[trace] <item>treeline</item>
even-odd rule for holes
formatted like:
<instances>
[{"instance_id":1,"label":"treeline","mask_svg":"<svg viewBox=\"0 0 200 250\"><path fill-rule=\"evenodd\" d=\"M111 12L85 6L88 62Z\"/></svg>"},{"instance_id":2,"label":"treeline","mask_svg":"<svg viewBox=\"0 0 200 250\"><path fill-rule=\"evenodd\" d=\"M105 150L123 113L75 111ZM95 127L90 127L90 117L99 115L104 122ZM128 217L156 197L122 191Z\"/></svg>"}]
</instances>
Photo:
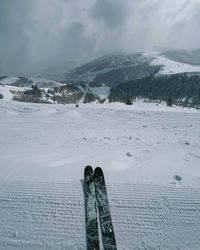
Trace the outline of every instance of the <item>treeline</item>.
<instances>
[{"instance_id":1,"label":"treeline","mask_svg":"<svg viewBox=\"0 0 200 250\"><path fill-rule=\"evenodd\" d=\"M186 74L174 74L176 75L158 76L149 76L141 79L129 81L129 82L121 84L111 89L109 97L109 102L114 102L118 101L130 104L134 99L139 98L143 98L153 100L160 100L165 101L171 105L173 104L178 105L190 107L200 108L200 75L195 75L189 76Z\"/></svg>"},{"instance_id":2,"label":"treeline","mask_svg":"<svg viewBox=\"0 0 200 250\"><path fill-rule=\"evenodd\" d=\"M45 90L43 89L39 89L37 85L32 85L30 89L26 89L25 91L18 91L10 90L10 91L13 95L13 96L12 100L22 102L39 103L43 103L50 104L50 103L47 99L47 98L42 99L45 93Z\"/></svg>"},{"instance_id":3,"label":"treeline","mask_svg":"<svg viewBox=\"0 0 200 250\"><path fill-rule=\"evenodd\" d=\"M100 98L94 94L88 89L83 89L82 91L79 87L72 84L65 84L67 85L52 87L53 88L43 89L40 88L36 85L32 85L31 88L21 91L17 90L19 91L10 90L10 91L13 95L13 100L23 102L39 103L43 103L50 104L50 103L63 104L77 103L81 101L84 103L88 103L92 102L97 101L102 104L105 100ZM1 94L0 97L1 99Z\"/></svg>"}]
</instances>

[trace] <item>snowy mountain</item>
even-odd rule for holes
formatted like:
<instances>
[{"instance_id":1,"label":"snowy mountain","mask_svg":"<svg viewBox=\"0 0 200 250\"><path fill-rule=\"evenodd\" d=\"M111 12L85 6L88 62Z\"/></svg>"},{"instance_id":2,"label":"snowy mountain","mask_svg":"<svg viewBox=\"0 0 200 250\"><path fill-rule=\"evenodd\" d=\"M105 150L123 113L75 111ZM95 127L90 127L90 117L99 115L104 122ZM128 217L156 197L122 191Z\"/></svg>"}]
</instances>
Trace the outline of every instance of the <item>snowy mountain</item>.
<instances>
[{"instance_id":1,"label":"snowy mountain","mask_svg":"<svg viewBox=\"0 0 200 250\"><path fill-rule=\"evenodd\" d=\"M36 85L41 88L57 86L61 86L63 84L61 83L56 81L50 80L43 78L33 77L15 76L5 76L1 78L0 79L0 84L4 85L20 87L31 87L31 85Z\"/></svg>"},{"instance_id":2,"label":"snowy mountain","mask_svg":"<svg viewBox=\"0 0 200 250\"><path fill-rule=\"evenodd\" d=\"M69 62L66 64L58 63L44 67L44 65L40 68L37 67L34 72L28 74L26 78L30 79L40 87L49 87L58 83L72 83L79 84L80 82L89 83L91 87L104 86L112 87L131 80L140 79L152 75L175 74L179 73L200 74L200 50L181 50L157 49L157 50L142 52L133 54L120 51L97 59L79 66L73 62ZM3 81L4 83L11 81L8 79Z\"/></svg>"},{"instance_id":3,"label":"snowy mountain","mask_svg":"<svg viewBox=\"0 0 200 250\"><path fill-rule=\"evenodd\" d=\"M171 74L182 73L186 72L192 74L200 74L200 61L199 50L188 51L186 50L182 51L180 50L175 51L165 50L160 52L156 51L151 51L132 54L123 52L119 54L114 54L102 57L80 66L75 68L71 71L65 74L62 78L65 79L65 82L71 82L75 83L82 82L89 82L91 86L100 86L104 85L113 87L121 83L126 82L132 80L139 79L154 74L160 75L165 74Z\"/></svg>"},{"instance_id":4,"label":"snowy mountain","mask_svg":"<svg viewBox=\"0 0 200 250\"><path fill-rule=\"evenodd\" d=\"M172 51L165 49L160 49L160 51L151 51L132 54L126 53L121 51L113 54L102 57L63 73L64 72L62 67L58 78L66 80L61 82L37 77L25 77L21 76L15 77L0 77L0 84L21 87L30 87L35 84L40 88L60 88L58 97L56 94L57 90L53 91L53 102L65 103L80 102L88 102L98 100L101 102L108 98L112 101L120 101L125 102L129 99L142 98L165 101L171 98L173 104L199 108L199 78L190 75L200 75L199 55L199 50L180 50ZM61 91L63 85L74 87L72 92L67 93L67 91ZM184 73L191 77L178 76L173 75ZM159 77L163 76L160 80L155 78L152 82L152 76ZM56 75L58 72L55 67L52 73ZM47 73L48 79L52 79L50 74ZM173 76L170 78L163 78L169 75ZM111 86L112 95L109 96ZM133 86L133 82L135 87L138 85L137 90ZM159 80L163 84L158 84ZM25 99L20 97L15 99ZM45 96L49 96L48 92ZM129 84L124 85L125 82ZM184 62L190 62L190 64Z\"/></svg>"},{"instance_id":5,"label":"snowy mountain","mask_svg":"<svg viewBox=\"0 0 200 250\"><path fill-rule=\"evenodd\" d=\"M172 50L162 51L161 54L172 60L188 64L200 66L200 49L187 50L181 49L183 50L178 49L180 50L176 49L178 50Z\"/></svg>"},{"instance_id":6,"label":"snowy mountain","mask_svg":"<svg viewBox=\"0 0 200 250\"><path fill-rule=\"evenodd\" d=\"M95 87L96 86L100 86L104 85L109 86L115 86L120 83L135 79L141 78L147 76L151 74L156 74L160 69L160 65L150 65L150 62L154 59L151 57L144 57L142 53L130 54L126 54L113 55L109 56L105 56L90 62L82 65L74 69L70 72L66 74L65 79L66 82L75 82L73 83L82 82L89 82L91 86Z\"/></svg>"},{"instance_id":7,"label":"snowy mountain","mask_svg":"<svg viewBox=\"0 0 200 250\"><path fill-rule=\"evenodd\" d=\"M176 52L170 51L158 53L159 52L152 51L154 52L146 52L145 51L144 56L148 57L152 57L155 58L151 61L150 65L156 66L157 65L162 65L160 70L157 75L161 75L166 74L166 75L171 74L185 73L192 74L200 74L200 59L198 59L198 57L194 60L190 59L186 60L186 57L187 53L185 53L181 54L181 51ZM191 62L196 62L195 65ZM199 50L197 50L198 54ZM187 63L184 62L188 61L187 62Z\"/></svg>"}]
</instances>

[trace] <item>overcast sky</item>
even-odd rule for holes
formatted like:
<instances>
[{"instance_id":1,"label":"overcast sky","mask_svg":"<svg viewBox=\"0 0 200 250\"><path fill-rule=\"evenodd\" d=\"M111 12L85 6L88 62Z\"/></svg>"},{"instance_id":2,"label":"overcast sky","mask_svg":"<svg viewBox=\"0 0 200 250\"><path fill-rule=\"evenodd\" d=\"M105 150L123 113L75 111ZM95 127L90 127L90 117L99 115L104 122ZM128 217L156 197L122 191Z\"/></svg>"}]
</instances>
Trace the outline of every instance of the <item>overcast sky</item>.
<instances>
[{"instance_id":1,"label":"overcast sky","mask_svg":"<svg viewBox=\"0 0 200 250\"><path fill-rule=\"evenodd\" d=\"M120 49L131 51L137 51L146 50L156 45L173 48L200 48L200 0L0 0L0 75L5 72L14 73L26 70L30 70L31 65L40 63L44 64L48 64L52 62L65 62L71 60L80 62L87 61L98 56Z\"/></svg>"}]
</instances>

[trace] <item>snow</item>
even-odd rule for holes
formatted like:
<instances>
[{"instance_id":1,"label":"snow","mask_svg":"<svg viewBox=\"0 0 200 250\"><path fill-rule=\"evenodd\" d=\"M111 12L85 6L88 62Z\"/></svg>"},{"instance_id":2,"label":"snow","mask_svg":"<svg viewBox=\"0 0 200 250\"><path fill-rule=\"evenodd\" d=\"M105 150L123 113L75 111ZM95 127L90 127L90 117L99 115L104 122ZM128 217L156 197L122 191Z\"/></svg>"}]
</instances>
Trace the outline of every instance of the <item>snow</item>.
<instances>
[{"instance_id":1,"label":"snow","mask_svg":"<svg viewBox=\"0 0 200 250\"><path fill-rule=\"evenodd\" d=\"M0 249L6 250L25 249L29 250L64 249L86 249L84 207L83 190L80 181L68 182L21 182L8 182L0 183L0 214L4 216L0 217L1 226L0 229ZM107 186L114 230L118 249L198 249L200 242L199 234L200 214L200 194L199 189L192 188L161 185L137 185L130 183L123 184L117 183L108 183Z\"/></svg>"},{"instance_id":2,"label":"snow","mask_svg":"<svg viewBox=\"0 0 200 250\"><path fill-rule=\"evenodd\" d=\"M46 83L47 87L50 83L51 86L61 86L62 84L62 83L55 81L42 78L35 77L32 77L28 78L28 80L32 80L33 84L37 84L38 86L45 87L42 85L45 85ZM5 78L1 80L0 79L0 84L5 85L11 85L15 83L15 82L21 78L14 76L9 76Z\"/></svg>"},{"instance_id":3,"label":"snow","mask_svg":"<svg viewBox=\"0 0 200 250\"><path fill-rule=\"evenodd\" d=\"M0 211L0 248L5 250L12 249L85 249L85 235L84 198L81 180L83 179L84 167L89 164L95 167L99 166L103 168L108 187L109 200L118 249L197 249L200 244L199 232L200 226L200 111L178 107L168 107L164 104L146 103L140 100L129 106L121 103L105 104L80 104L78 109L73 105L34 104L14 102L8 96L0 102ZM0 92L6 95L6 86L1 86ZM181 181L175 180L174 175L181 176Z\"/></svg>"},{"instance_id":4,"label":"snow","mask_svg":"<svg viewBox=\"0 0 200 250\"><path fill-rule=\"evenodd\" d=\"M110 93L110 87L94 87L89 89L93 92L91 93L93 93L101 97L102 98L107 98Z\"/></svg>"},{"instance_id":5,"label":"snow","mask_svg":"<svg viewBox=\"0 0 200 250\"><path fill-rule=\"evenodd\" d=\"M158 74L172 74L190 72L190 73L195 72L200 72L200 66L196 66L184 63L171 60L161 55L157 52L151 51L148 52L145 52L144 55L146 57L154 57L153 62L152 60L150 64L153 66L159 65L163 65L163 67L161 69Z\"/></svg>"},{"instance_id":6,"label":"snow","mask_svg":"<svg viewBox=\"0 0 200 250\"><path fill-rule=\"evenodd\" d=\"M7 77L1 80L0 83L10 85L8 84L12 84L15 83L18 79L19 81L19 77L12 76L8 76L10 77Z\"/></svg>"},{"instance_id":7,"label":"snow","mask_svg":"<svg viewBox=\"0 0 200 250\"><path fill-rule=\"evenodd\" d=\"M30 88L26 87L18 87L6 85L0 85L0 93L3 94L4 98L2 99L5 101L11 101L13 97L12 92L11 94L10 90L15 91L23 91Z\"/></svg>"},{"instance_id":8,"label":"snow","mask_svg":"<svg viewBox=\"0 0 200 250\"><path fill-rule=\"evenodd\" d=\"M39 85L39 86L43 84L44 83L48 85L50 83L54 86L62 86L62 83L52 80L50 80L42 78L34 77L30 77L32 78L28 78L34 82L32 83Z\"/></svg>"},{"instance_id":9,"label":"snow","mask_svg":"<svg viewBox=\"0 0 200 250\"><path fill-rule=\"evenodd\" d=\"M109 179L139 182L151 182L165 184L172 182L172 177L177 174L183 177L183 184L200 186L199 180L200 174L199 170L200 150L199 140L200 136L199 129L200 115L199 111L179 108L170 108L164 106L139 102L129 106L122 104L85 104L76 109L74 105L44 105L1 101L1 125L0 123L2 149L0 153L1 166L1 179L11 180L53 180L58 181L82 179L83 166L89 164L103 166ZM127 157L128 151L133 157ZM11 151L11 157L8 156Z\"/></svg>"}]
</instances>

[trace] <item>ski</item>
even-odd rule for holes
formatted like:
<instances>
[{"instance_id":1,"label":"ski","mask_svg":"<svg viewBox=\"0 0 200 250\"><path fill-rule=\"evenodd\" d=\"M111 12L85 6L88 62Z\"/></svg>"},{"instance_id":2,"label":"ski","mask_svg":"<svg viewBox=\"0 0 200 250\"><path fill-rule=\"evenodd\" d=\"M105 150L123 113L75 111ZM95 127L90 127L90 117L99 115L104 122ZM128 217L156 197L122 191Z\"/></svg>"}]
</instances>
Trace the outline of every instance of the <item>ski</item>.
<instances>
[{"instance_id":1,"label":"ski","mask_svg":"<svg viewBox=\"0 0 200 250\"><path fill-rule=\"evenodd\" d=\"M108 199L107 194L106 186L104 177L103 172L101 168L97 167L94 172L94 178L95 188L97 203L98 211L99 215L100 225L102 236L103 245L105 250L111 250L117 249L116 244L116 242L113 228L111 216Z\"/></svg>"},{"instance_id":2,"label":"ski","mask_svg":"<svg viewBox=\"0 0 200 250\"><path fill-rule=\"evenodd\" d=\"M94 181L93 170L91 166L87 166L85 169L84 174L84 187L85 203L85 207L86 227L86 235L87 249L90 250L99 250L99 242L98 231L97 212L96 202Z\"/></svg>"}]
</instances>

